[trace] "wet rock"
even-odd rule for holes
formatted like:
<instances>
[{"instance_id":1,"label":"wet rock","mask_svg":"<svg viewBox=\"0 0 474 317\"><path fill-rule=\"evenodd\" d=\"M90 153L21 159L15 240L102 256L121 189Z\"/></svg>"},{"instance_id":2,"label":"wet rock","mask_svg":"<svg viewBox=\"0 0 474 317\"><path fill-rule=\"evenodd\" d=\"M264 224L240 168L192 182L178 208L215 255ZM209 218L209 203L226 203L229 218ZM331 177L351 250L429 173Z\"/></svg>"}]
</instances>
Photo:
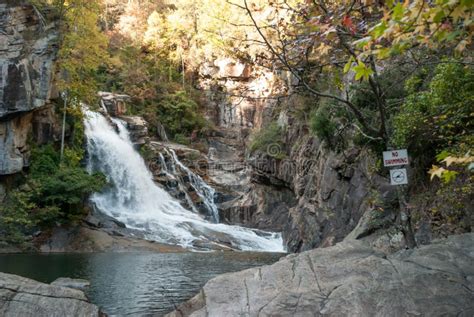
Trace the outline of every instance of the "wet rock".
<instances>
[{"instance_id":1,"label":"wet rock","mask_svg":"<svg viewBox=\"0 0 474 317\"><path fill-rule=\"evenodd\" d=\"M414 250L401 251L388 256L369 247L365 244L355 240L342 242L332 247L312 250L296 255L289 255L273 265L254 268L239 272L221 275L209 281L195 297L180 306L167 316L339 316L472 316L474 312L472 305L474 298L472 290L474 286L474 233L450 237Z\"/></svg>"},{"instance_id":2,"label":"wet rock","mask_svg":"<svg viewBox=\"0 0 474 317\"><path fill-rule=\"evenodd\" d=\"M90 282L86 280L82 279L75 279L63 277L62 277L55 280L51 283L49 284L56 286L66 287L79 290L84 291L89 287L90 287Z\"/></svg>"},{"instance_id":3,"label":"wet rock","mask_svg":"<svg viewBox=\"0 0 474 317\"><path fill-rule=\"evenodd\" d=\"M141 251L150 252L184 252L184 249L175 245L166 245L150 241L144 239L143 234L130 230L119 231L119 229L93 228L84 226L72 228L55 228L50 236L38 247L39 251L44 253L87 252L128 252L132 251L136 252Z\"/></svg>"},{"instance_id":4,"label":"wet rock","mask_svg":"<svg viewBox=\"0 0 474 317\"><path fill-rule=\"evenodd\" d=\"M120 119L124 120L127 124L127 127L129 131L132 142L136 144L145 144L148 138L148 124L142 117L138 116L120 116Z\"/></svg>"},{"instance_id":5,"label":"wet rock","mask_svg":"<svg viewBox=\"0 0 474 317\"><path fill-rule=\"evenodd\" d=\"M82 291L57 285L49 285L15 275L0 273L0 316L9 317L52 317L75 316L93 317L98 316L105 316L96 305L90 303Z\"/></svg>"},{"instance_id":6,"label":"wet rock","mask_svg":"<svg viewBox=\"0 0 474 317\"><path fill-rule=\"evenodd\" d=\"M95 209L97 208L92 208L92 210L84 220L85 223L93 227L100 228L109 228L111 229L126 228L126 225L122 222L118 221L118 220L103 213L97 210Z\"/></svg>"},{"instance_id":7,"label":"wet rock","mask_svg":"<svg viewBox=\"0 0 474 317\"><path fill-rule=\"evenodd\" d=\"M232 201L226 202L220 205L220 218L227 223L242 225L265 230L277 231L282 232L288 220L288 210L296 204L293 193L289 190L284 188L279 190L268 186L259 186L252 184L246 193L242 196Z\"/></svg>"}]
</instances>

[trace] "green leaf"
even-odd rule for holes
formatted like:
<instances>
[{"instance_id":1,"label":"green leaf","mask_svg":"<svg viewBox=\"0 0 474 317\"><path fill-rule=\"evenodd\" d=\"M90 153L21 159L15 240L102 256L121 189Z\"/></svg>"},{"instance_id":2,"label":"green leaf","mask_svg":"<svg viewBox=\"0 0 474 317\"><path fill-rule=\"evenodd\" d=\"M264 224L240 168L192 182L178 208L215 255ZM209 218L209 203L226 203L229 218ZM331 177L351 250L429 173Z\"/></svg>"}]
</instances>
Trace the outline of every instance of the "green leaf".
<instances>
[{"instance_id":1,"label":"green leaf","mask_svg":"<svg viewBox=\"0 0 474 317\"><path fill-rule=\"evenodd\" d=\"M392 18L395 20L401 20L403 18L404 12L404 8L402 4L402 3L399 2L393 9L392 14Z\"/></svg>"},{"instance_id":2,"label":"green leaf","mask_svg":"<svg viewBox=\"0 0 474 317\"><path fill-rule=\"evenodd\" d=\"M353 66L353 71L356 73L355 78L356 80L365 79L363 80L368 80L371 74L372 75L373 74L373 70L367 67L362 61L358 61L358 65L354 67Z\"/></svg>"},{"instance_id":3,"label":"green leaf","mask_svg":"<svg viewBox=\"0 0 474 317\"><path fill-rule=\"evenodd\" d=\"M436 155L436 160L439 162L443 161L443 160L449 156L450 156L450 153L448 151L444 150L443 151Z\"/></svg>"},{"instance_id":4,"label":"green leaf","mask_svg":"<svg viewBox=\"0 0 474 317\"><path fill-rule=\"evenodd\" d=\"M458 172L450 170L445 170L442 174L442 178L443 182L447 184L454 180L455 179Z\"/></svg>"},{"instance_id":5,"label":"green leaf","mask_svg":"<svg viewBox=\"0 0 474 317\"><path fill-rule=\"evenodd\" d=\"M361 49L363 49L372 39L372 37L370 36L368 36L353 42L355 43L352 43L357 47Z\"/></svg>"},{"instance_id":6,"label":"green leaf","mask_svg":"<svg viewBox=\"0 0 474 317\"><path fill-rule=\"evenodd\" d=\"M387 23L384 21L372 28L370 32L373 38L377 38L381 37L388 28Z\"/></svg>"},{"instance_id":7,"label":"green leaf","mask_svg":"<svg viewBox=\"0 0 474 317\"><path fill-rule=\"evenodd\" d=\"M344 68L343 72L345 73L349 72L354 61L354 59L352 56L345 65Z\"/></svg>"}]
</instances>

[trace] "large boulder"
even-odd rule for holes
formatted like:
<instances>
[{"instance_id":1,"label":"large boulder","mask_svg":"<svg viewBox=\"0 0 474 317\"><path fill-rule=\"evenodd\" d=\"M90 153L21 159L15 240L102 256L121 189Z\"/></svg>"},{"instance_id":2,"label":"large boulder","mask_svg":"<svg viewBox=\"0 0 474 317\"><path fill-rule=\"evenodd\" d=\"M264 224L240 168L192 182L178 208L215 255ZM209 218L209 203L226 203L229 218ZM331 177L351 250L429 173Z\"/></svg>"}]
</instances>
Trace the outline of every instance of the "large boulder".
<instances>
[{"instance_id":1,"label":"large boulder","mask_svg":"<svg viewBox=\"0 0 474 317\"><path fill-rule=\"evenodd\" d=\"M60 286L45 284L26 278L10 274L0 273L0 316L9 317L54 317L75 316L88 317L105 316L96 305L90 303L83 292L79 290Z\"/></svg>"},{"instance_id":2,"label":"large boulder","mask_svg":"<svg viewBox=\"0 0 474 317\"><path fill-rule=\"evenodd\" d=\"M110 115L114 117L125 115L127 109L126 104L131 98L130 96L122 94L117 94L109 92L100 92L98 93L100 100L101 108L106 111Z\"/></svg>"},{"instance_id":3,"label":"large boulder","mask_svg":"<svg viewBox=\"0 0 474 317\"><path fill-rule=\"evenodd\" d=\"M371 248L358 240L349 240L331 247L312 250L296 255L289 255L275 264L222 275L210 280L195 297L178 307L179 308L168 316L356 316L474 316L474 265L474 234L454 236L414 250L405 250L388 256Z\"/></svg>"}]
</instances>

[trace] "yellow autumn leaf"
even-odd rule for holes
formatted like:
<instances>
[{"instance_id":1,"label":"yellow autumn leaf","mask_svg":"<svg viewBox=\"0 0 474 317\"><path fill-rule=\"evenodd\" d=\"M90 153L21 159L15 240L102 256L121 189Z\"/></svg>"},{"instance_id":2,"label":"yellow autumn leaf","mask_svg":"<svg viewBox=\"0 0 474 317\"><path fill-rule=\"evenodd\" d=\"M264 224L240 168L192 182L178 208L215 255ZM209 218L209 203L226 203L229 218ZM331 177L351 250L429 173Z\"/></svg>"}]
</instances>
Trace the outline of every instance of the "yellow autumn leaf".
<instances>
[{"instance_id":1,"label":"yellow autumn leaf","mask_svg":"<svg viewBox=\"0 0 474 317\"><path fill-rule=\"evenodd\" d=\"M439 167L435 165L433 165L431 169L430 169L428 173L431 175L430 179L433 180L435 176L436 177L441 178L443 173L447 170L442 167Z\"/></svg>"}]
</instances>

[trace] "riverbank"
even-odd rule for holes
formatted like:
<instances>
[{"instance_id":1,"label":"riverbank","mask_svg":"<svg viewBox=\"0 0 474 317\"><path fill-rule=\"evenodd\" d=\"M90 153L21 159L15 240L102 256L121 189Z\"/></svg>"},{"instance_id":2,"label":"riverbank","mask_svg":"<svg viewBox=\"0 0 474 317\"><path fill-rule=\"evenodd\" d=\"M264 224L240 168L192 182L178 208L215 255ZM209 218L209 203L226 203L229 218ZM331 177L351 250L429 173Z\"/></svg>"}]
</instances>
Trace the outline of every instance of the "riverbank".
<instances>
[{"instance_id":1,"label":"riverbank","mask_svg":"<svg viewBox=\"0 0 474 317\"><path fill-rule=\"evenodd\" d=\"M289 255L273 265L254 268L236 273L221 275L209 281L194 298L179 306L169 317L200 316L356 316L473 316L474 286L474 234L469 233L449 237L415 249L401 251L388 255L376 250L359 240L347 240L332 247L315 249L296 255Z\"/></svg>"}]
</instances>

